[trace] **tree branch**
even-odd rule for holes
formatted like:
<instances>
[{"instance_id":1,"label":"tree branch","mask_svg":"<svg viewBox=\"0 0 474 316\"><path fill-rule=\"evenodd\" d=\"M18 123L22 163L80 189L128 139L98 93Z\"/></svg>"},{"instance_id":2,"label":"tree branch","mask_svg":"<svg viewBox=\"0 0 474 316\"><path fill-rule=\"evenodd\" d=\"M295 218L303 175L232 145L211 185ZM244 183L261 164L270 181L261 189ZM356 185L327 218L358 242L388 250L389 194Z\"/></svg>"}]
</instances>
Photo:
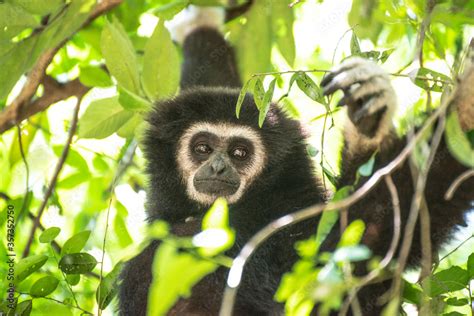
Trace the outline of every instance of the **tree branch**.
<instances>
[{"instance_id":1,"label":"tree branch","mask_svg":"<svg viewBox=\"0 0 474 316\"><path fill-rule=\"evenodd\" d=\"M71 123L71 126L68 134L68 138L64 148L61 156L56 166L54 173L44 197L42 202L38 210L32 226L28 240L23 253L23 257L27 257L29 253L34 237L36 229L40 226L40 221L46 207L49 199L55 187L57 180L67 158L69 151L70 146L77 127L78 118L79 112L82 96L77 98L77 105L76 105Z\"/></svg>"},{"instance_id":2,"label":"tree branch","mask_svg":"<svg viewBox=\"0 0 474 316\"><path fill-rule=\"evenodd\" d=\"M77 78L64 84L61 84L49 76L43 76L40 83L44 85L45 92L43 96L33 101L26 101L26 103L15 103L16 99L0 116L0 133L2 133L14 126L16 122L20 122L34 115L47 109L50 105L73 96L83 96L90 88L83 86ZM25 104L27 106L22 106L21 104Z\"/></svg>"},{"instance_id":3,"label":"tree branch","mask_svg":"<svg viewBox=\"0 0 474 316\"><path fill-rule=\"evenodd\" d=\"M448 107L455 106L461 111L460 102L466 102L467 106L473 106L472 94L465 95L463 90L467 89L472 92L472 79L474 75L474 63L466 71L455 91L445 98L416 134L409 140L403 150L389 163L384 167L378 170L358 189L348 197L338 201L326 203L320 203L282 217L271 222L257 233L247 242L234 260L228 275L227 283L219 315L224 316L232 315L236 296L241 280L244 267L251 256L260 245L268 238L285 227L319 215L324 211L339 211L352 205L369 193L382 178L390 175L403 164L412 152L418 142L440 117L442 121L438 126L432 143L430 156L422 173L427 173L441 138L444 125L443 120ZM410 211L410 216L414 217L418 215L416 208L419 208L420 202L427 175L423 174L418 180L415 194ZM402 248L409 248L408 243L411 243L410 229L406 228ZM385 178L388 180L387 184L392 195L392 199L396 203L395 194L389 178ZM390 250L386 257L390 259L393 255ZM392 287L392 293L397 292L397 286ZM393 243L400 237L395 236ZM402 249L401 256L406 255ZM409 219L408 224L414 221ZM399 268L405 265L401 263Z\"/></svg>"},{"instance_id":4,"label":"tree branch","mask_svg":"<svg viewBox=\"0 0 474 316\"><path fill-rule=\"evenodd\" d=\"M474 170L472 169L468 169L470 170L467 170L456 178L445 193L444 199L448 201L452 199L456 191L463 182L470 178L474 176Z\"/></svg>"},{"instance_id":5,"label":"tree branch","mask_svg":"<svg viewBox=\"0 0 474 316\"><path fill-rule=\"evenodd\" d=\"M391 197L394 214L394 229L391 243L389 249L377 268L373 270L361 279L354 290L346 299L339 312L339 316L347 315L350 306L353 300L357 298L357 294L361 288L376 280L382 270L386 268L392 260L396 252L399 243L401 232L401 212L398 192L396 187L390 174L385 176L385 182L390 193Z\"/></svg>"},{"instance_id":6,"label":"tree branch","mask_svg":"<svg viewBox=\"0 0 474 316\"><path fill-rule=\"evenodd\" d=\"M350 206L360 200L371 191L380 180L386 176L392 173L401 166L411 153L419 140L426 132L445 112L448 107L453 103L453 97L448 97L432 115L428 118L423 126L418 132L408 143L402 151L386 166L376 171L369 180L365 183L351 195L344 199L326 204L320 203L306 208L273 221L258 232L246 243L238 255L234 260L228 276L224 297L221 305L220 316L231 316L238 288L240 284L244 267L250 257L254 252L267 238L289 225L293 225L304 220L314 217L320 214L324 211L337 211Z\"/></svg>"},{"instance_id":7,"label":"tree branch","mask_svg":"<svg viewBox=\"0 0 474 316\"><path fill-rule=\"evenodd\" d=\"M15 125L33 115L48 108L51 104L75 95L71 93L68 95L63 94L61 99L54 98L54 96L47 97L47 95L32 102L34 96L38 87L44 80L45 76L45 72L48 66L52 61L57 52L65 45L74 34L63 41L57 46L46 50L38 59L36 63L29 72L26 82L18 96L0 115L0 134L11 128ZM80 29L86 26L98 17L120 4L124 0L103 0L94 8L89 17L84 23Z\"/></svg>"}]
</instances>

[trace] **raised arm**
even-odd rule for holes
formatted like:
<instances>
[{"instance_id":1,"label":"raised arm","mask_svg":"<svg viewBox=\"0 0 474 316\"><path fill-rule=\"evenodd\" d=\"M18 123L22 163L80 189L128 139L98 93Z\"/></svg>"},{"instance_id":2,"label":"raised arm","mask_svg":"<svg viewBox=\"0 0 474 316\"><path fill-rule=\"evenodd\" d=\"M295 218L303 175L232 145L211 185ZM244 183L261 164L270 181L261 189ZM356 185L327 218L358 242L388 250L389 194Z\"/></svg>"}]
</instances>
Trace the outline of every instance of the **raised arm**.
<instances>
[{"instance_id":1,"label":"raised arm","mask_svg":"<svg viewBox=\"0 0 474 316\"><path fill-rule=\"evenodd\" d=\"M330 94L339 89L343 90L344 96L340 103L348 106L348 115L350 120L347 124L344 137L345 141L342 159L340 186L353 185L358 168L377 151L374 170L387 166L403 149L407 143L407 137L397 138L392 127L392 118L396 105L395 93L385 72L377 65L367 60L356 59L345 62L326 77L323 81L325 93ZM449 200L445 198L446 192L455 179L468 170L451 155L443 137L439 145L428 173L425 188L423 192L430 219L430 233L432 249L435 253L450 236L457 225L464 225L464 214L471 209L474 198L474 178L472 177L458 187L453 197ZM363 242L377 255L383 257L389 249L394 231L393 200L386 183L382 181L366 196L349 209L349 220L362 219L367 226ZM415 180L408 159L391 175L400 200L401 222L401 242L407 242L403 239L415 192ZM364 315L379 315L382 308L376 300L391 286L389 281L384 283L372 285L362 290L358 295ZM413 235L413 239L408 258L407 265L419 265L424 247L428 246L422 243L420 224L419 219ZM467 121L472 122L472 109L460 109L459 117L471 116ZM365 264L358 266L356 274L365 274ZM358 185L362 185L368 179L363 177Z\"/></svg>"},{"instance_id":2,"label":"raised arm","mask_svg":"<svg viewBox=\"0 0 474 316\"><path fill-rule=\"evenodd\" d=\"M173 38L181 44L183 48L183 55L184 59L182 65L181 88L186 89L198 86L208 86L241 87L241 82L239 76L234 54L234 50L224 38L218 29L223 25L225 11L221 8L199 8L190 6L176 18L172 22L170 27Z\"/></svg>"}]
</instances>

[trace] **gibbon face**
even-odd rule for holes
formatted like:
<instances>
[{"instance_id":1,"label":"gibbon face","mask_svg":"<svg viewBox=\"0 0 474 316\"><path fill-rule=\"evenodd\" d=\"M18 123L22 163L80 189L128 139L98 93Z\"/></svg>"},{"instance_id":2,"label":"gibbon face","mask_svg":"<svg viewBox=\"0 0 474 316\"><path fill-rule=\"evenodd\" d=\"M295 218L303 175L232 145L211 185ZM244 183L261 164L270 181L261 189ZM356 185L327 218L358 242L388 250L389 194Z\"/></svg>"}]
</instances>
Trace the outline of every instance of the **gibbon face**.
<instances>
[{"instance_id":1,"label":"gibbon face","mask_svg":"<svg viewBox=\"0 0 474 316\"><path fill-rule=\"evenodd\" d=\"M258 133L248 126L239 125L228 123L217 123L201 122L194 124L185 130L178 143L177 152L177 165L186 188L186 193L190 199L205 205L210 205L219 197L225 197L230 204L238 201L252 182L261 172L264 167L266 158L262 141Z\"/></svg>"}]
</instances>

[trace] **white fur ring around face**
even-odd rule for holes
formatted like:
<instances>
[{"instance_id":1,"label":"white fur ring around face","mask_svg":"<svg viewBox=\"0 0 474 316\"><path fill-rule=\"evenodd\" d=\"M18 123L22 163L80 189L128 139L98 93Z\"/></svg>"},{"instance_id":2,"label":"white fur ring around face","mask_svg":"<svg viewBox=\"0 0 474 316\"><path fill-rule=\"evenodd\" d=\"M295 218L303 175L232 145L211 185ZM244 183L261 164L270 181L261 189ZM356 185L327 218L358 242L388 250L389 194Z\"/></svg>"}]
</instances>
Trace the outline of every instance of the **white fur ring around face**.
<instances>
[{"instance_id":1,"label":"white fur ring around face","mask_svg":"<svg viewBox=\"0 0 474 316\"><path fill-rule=\"evenodd\" d=\"M218 7L201 7L190 5L178 14L170 21L165 23L170 32L173 40L181 44L185 41L186 36L199 27L210 27L218 29L224 24L225 16L225 12L224 8Z\"/></svg>"}]
</instances>

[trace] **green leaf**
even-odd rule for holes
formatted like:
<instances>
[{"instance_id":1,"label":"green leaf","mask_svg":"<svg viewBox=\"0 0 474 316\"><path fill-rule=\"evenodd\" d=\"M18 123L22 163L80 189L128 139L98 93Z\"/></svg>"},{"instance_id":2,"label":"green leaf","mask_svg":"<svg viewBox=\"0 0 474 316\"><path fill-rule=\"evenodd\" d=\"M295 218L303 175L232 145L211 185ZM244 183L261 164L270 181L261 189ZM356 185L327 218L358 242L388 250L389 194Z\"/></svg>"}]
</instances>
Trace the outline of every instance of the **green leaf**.
<instances>
[{"instance_id":1,"label":"green leaf","mask_svg":"<svg viewBox=\"0 0 474 316\"><path fill-rule=\"evenodd\" d=\"M358 168L358 172L361 176L368 177L372 174L375 162L375 157L376 153L374 153L369 160Z\"/></svg>"},{"instance_id":2,"label":"green leaf","mask_svg":"<svg viewBox=\"0 0 474 316\"><path fill-rule=\"evenodd\" d=\"M164 20L160 20L155 29L153 34L146 44L145 49L143 62L142 83L146 94L149 99L154 101L172 96L177 91L180 80L180 63L179 56L168 31L164 25Z\"/></svg>"},{"instance_id":3,"label":"green leaf","mask_svg":"<svg viewBox=\"0 0 474 316\"><path fill-rule=\"evenodd\" d=\"M446 313L441 316L465 316L466 314L459 313L459 312L454 311L452 312Z\"/></svg>"},{"instance_id":4,"label":"green leaf","mask_svg":"<svg viewBox=\"0 0 474 316\"><path fill-rule=\"evenodd\" d=\"M307 144L306 148L308 156L312 157L312 158L316 157L319 152L319 150L314 146L315 145Z\"/></svg>"},{"instance_id":5,"label":"green leaf","mask_svg":"<svg viewBox=\"0 0 474 316\"><path fill-rule=\"evenodd\" d=\"M104 159L104 158L99 155L95 155L92 162L94 168L98 173L102 174L108 171L109 170L109 166L105 160Z\"/></svg>"},{"instance_id":6,"label":"green leaf","mask_svg":"<svg viewBox=\"0 0 474 316\"><path fill-rule=\"evenodd\" d=\"M355 246L360 243L361 240L365 231L365 224L362 220L358 219L359 220L355 220L348 225L341 237L337 247L342 247Z\"/></svg>"},{"instance_id":7,"label":"green leaf","mask_svg":"<svg viewBox=\"0 0 474 316\"><path fill-rule=\"evenodd\" d=\"M16 280L19 282L23 281L23 280L34 272L38 270L45 264L48 259L49 258L45 255L34 255L21 259L16 265L15 270L16 276Z\"/></svg>"},{"instance_id":8,"label":"green leaf","mask_svg":"<svg viewBox=\"0 0 474 316\"><path fill-rule=\"evenodd\" d=\"M273 79L270 84L268 90L265 92L260 109L259 118L259 127L262 127L267 114L270 108L275 86L276 79Z\"/></svg>"},{"instance_id":9,"label":"green leaf","mask_svg":"<svg viewBox=\"0 0 474 316\"><path fill-rule=\"evenodd\" d=\"M252 79L248 79L250 80L246 81L239 94L238 100L236 106L236 117L239 118L242 105L246 95L250 87L250 82L251 84Z\"/></svg>"},{"instance_id":10,"label":"green leaf","mask_svg":"<svg viewBox=\"0 0 474 316\"><path fill-rule=\"evenodd\" d=\"M189 0L189 3L194 5L201 6L223 6L227 4L226 0Z\"/></svg>"},{"instance_id":11,"label":"green leaf","mask_svg":"<svg viewBox=\"0 0 474 316\"><path fill-rule=\"evenodd\" d=\"M351 246L338 248L334 253L333 258L334 262L353 262L362 261L370 258L371 254L370 249L363 245L356 246Z\"/></svg>"},{"instance_id":12,"label":"green leaf","mask_svg":"<svg viewBox=\"0 0 474 316\"><path fill-rule=\"evenodd\" d=\"M471 279L474 279L474 253L471 253L469 257L468 256L467 266L467 270Z\"/></svg>"},{"instance_id":13,"label":"green leaf","mask_svg":"<svg viewBox=\"0 0 474 316\"><path fill-rule=\"evenodd\" d=\"M100 67L92 66L86 66L84 67L80 67L79 79L81 83L88 87L108 87L114 85L110 77L107 72Z\"/></svg>"},{"instance_id":14,"label":"green leaf","mask_svg":"<svg viewBox=\"0 0 474 316\"><path fill-rule=\"evenodd\" d=\"M272 47L271 12L271 8L266 1L255 1L250 8L250 10L243 16L247 18L247 23L243 25L239 32L235 34L236 38L237 57L240 75L243 81L249 80L253 74L271 70L271 51Z\"/></svg>"},{"instance_id":15,"label":"green leaf","mask_svg":"<svg viewBox=\"0 0 474 316\"><path fill-rule=\"evenodd\" d=\"M318 224L316 236L315 240L316 244L316 248L314 252L314 257L318 254L320 246L324 241L335 225L339 218L339 212L331 211L326 209L322 214L321 218ZM341 188L335 193L332 202L337 201L342 199L346 197L351 193L352 187L346 186Z\"/></svg>"},{"instance_id":16,"label":"green leaf","mask_svg":"<svg viewBox=\"0 0 474 316\"><path fill-rule=\"evenodd\" d=\"M120 86L118 90L119 92L119 98L118 100L124 109L134 112L145 112L151 109L152 105L149 101L121 87Z\"/></svg>"},{"instance_id":17,"label":"green leaf","mask_svg":"<svg viewBox=\"0 0 474 316\"><path fill-rule=\"evenodd\" d=\"M334 174L323 165L321 166L323 171L324 176L326 176L331 183L333 185L334 185L336 188L338 184L338 180L336 175Z\"/></svg>"},{"instance_id":18,"label":"green leaf","mask_svg":"<svg viewBox=\"0 0 474 316\"><path fill-rule=\"evenodd\" d=\"M360 53L361 51L359 41L357 37L357 36L353 30L352 33L350 45L350 49L351 55L355 55Z\"/></svg>"},{"instance_id":19,"label":"green leaf","mask_svg":"<svg viewBox=\"0 0 474 316\"><path fill-rule=\"evenodd\" d=\"M37 37L32 38L30 37L16 44L0 58L0 68L3 73L8 73L8 76L4 75L0 76L0 100L5 99L23 73L27 71L34 61L31 56L35 49L38 39ZM1 3L0 6L4 6Z\"/></svg>"},{"instance_id":20,"label":"green leaf","mask_svg":"<svg viewBox=\"0 0 474 316\"><path fill-rule=\"evenodd\" d=\"M423 292L419 286L420 285L414 284L413 284L404 280L403 281L404 285L403 286L403 300L411 304L418 305L421 303L421 299L423 296Z\"/></svg>"},{"instance_id":21,"label":"green leaf","mask_svg":"<svg viewBox=\"0 0 474 316\"><path fill-rule=\"evenodd\" d=\"M469 304L469 302L467 298L463 298L451 297L452 298L448 298L446 301L447 304L453 306L464 306Z\"/></svg>"},{"instance_id":22,"label":"green leaf","mask_svg":"<svg viewBox=\"0 0 474 316\"><path fill-rule=\"evenodd\" d=\"M84 172L80 171L71 174L66 177L57 183L57 186L63 189L71 189L87 181L89 181L91 176L89 172Z\"/></svg>"},{"instance_id":23,"label":"green leaf","mask_svg":"<svg viewBox=\"0 0 474 316\"><path fill-rule=\"evenodd\" d=\"M139 137L139 134L144 123L143 117L140 115L136 113L117 131L117 135L124 138L128 139L132 138L136 136Z\"/></svg>"},{"instance_id":24,"label":"green leaf","mask_svg":"<svg viewBox=\"0 0 474 316\"><path fill-rule=\"evenodd\" d=\"M272 1L272 32L275 37L276 43L280 52L290 66L293 66L295 58L296 53L295 42L293 33L294 15L292 8L289 7L290 1L286 0L282 0L278 1Z\"/></svg>"},{"instance_id":25,"label":"green leaf","mask_svg":"<svg viewBox=\"0 0 474 316\"><path fill-rule=\"evenodd\" d=\"M331 260L323 267L317 277L317 281L321 283L332 284L336 284L340 282L343 280L341 271L338 268L336 264L333 260Z\"/></svg>"},{"instance_id":26,"label":"green leaf","mask_svg":"<svg viewBox=\"0 0 474 316\"><path fill-rule=\"evenodd\" d=\"M301 91L302 91L310 98L314 101L315 101L322 104L326 104L326 102L324 98L323 91L306 73L302 72L298 72L296 78L296 82Z\"/></svg>"},{"instance_id":27,"label":"green leaf","mask_svg":"<svg viewBox=\"0 0 474 316\"><path fill-rule=\"evenodd\" d=\"M205 215L202 222L202 232L193 237L192 241L195 246L199 247L198 252L205 257L213 256L230 248L233 244L235 235L229 226L229 212L226 200L223 198L218 198Z\"/></svg>"},{"instance_id":28,"label":"green leaf","mask_svg":"<svg viewBox=\"0 0 474 316\"><path fill-rule=\"evenodd\" d=\"M93 101L79 120L79 137L84 138L92 138L101 139L109 136L120 129L133 115L133 113L123 109L118 100L118 97L111 97L109 98L101 99Z\"/></svg>"},{"instance_id":29,"label":"green leaf","mask_svg":"<svg viewBox=\"0 0 474 316\"><path fill-rule=\"evenodd\" d=\"M98 304L100 309L103 310L109 305L113 298L117 295L118 291L117 280L121 271L123 267L123 262L118 262L115 266L110 273L105 276L100 283L97 289L96 294L96 301Z\"/></svg>"},{"instance_id":30,"label":"green leaf","mask_svg":"<svg viewBox=\"0 0 474 316\"><path fill-rule=\"evenodd\" d=\"M338 212L328 211L324 211L318 224L315 240L316 244L316 247L314 253L314 257L318 254L320 246L326 238L339 218L339 214Z\"/></svg>"},{"instance_id":31,"label":"green leaf","mask_svg":"<svg viewBox=\"0 0 474 316\"><path fill-rule=\"evenodd\" d=\"M389 50L384 50L380 56L379 60L383 63L385 63L390 56L395 50L396 49L387 49Z\"/></svg>"},{"instance_id":32,"label":"green leaf","mask_svg":"<svg viewBox=\"0 0 474 316\"><path fill-rule=\"evenodd\" d=\"M458 161L470 168L474 168L474 148L472 148L469 140L465 133L463 132L459 122L458 114L455 110L449 114L446 122L445 137L448 149Z\"/></svg>"},{"instance_id":33,"label":"green leaf","mask_svg":"<svg viewBox=\"0 0 474 316\"><path fill-rule=\"evenodd\" d=\"M289 84L287 93L285 94L288 95L289 95L291 89L294 83L298 77L299 76L299 72L295 72L297 73L293 73L293 75L291 76Z\"/></svg>"},{"instance_id":34,"label":"green leaf","mask_svg":"<svg viewBox=\"0 0 474 316\"><path fill-rule=\"evenodd\" d=\"M31 314L32 308L32 300L26 300L21 302L16 306L14 315L17 316L28 316Z\"/></svg>"},{"instance_id":35,"label":"green leaf","mask_svg":"<svg viewBox=\"0 0 474 316\"><path fill-rule=\"evenodd\" d=\"M66 160L66 164L74 168L78 171L86 173L89 173L89 168L87 162L81 154L76 150L70 147L69 152ZM64 147L63 145L53 145L52 150L53 148L53 151L57 157L61 157Z\"/></svg>"},{"instance_id":36,"label":"green leaf","mask_svg":"<svg viewBox=\"0 0 474 316\"><path fill-rule=\"evenodd\" d=\"M410 73L410 78L414 83L416 85L420 87L425 90L429 91L442 92L446 84L445 82L452 83L451 78L441 73L425 68L420 68L415 70ZM440 81L434 81L438 79Z\"/></svg>"},{"instance_id":37,"label":"green leaf","mask_svg":"<svg viewBox=\"0 0 474 316\"><path fill-rule=\"evenodd\" d=\"M158 219L151 224L147 227L147 236L149 236L152 238L159 239L163 239L169 235L169 227L167 223Z\"/></svg>"},{"instance_id":38,"label":"green leaf","mask_svg":"<svg viewBox=\"0 0 474 316\"><path fill-rule=\"evenodd\" d=\"M75 303L72 297L69 296L62 300L64 304L48 300L41 299L35 300L34 312L33 315L35 316L39 315L43 316L47 315L56 316L77 316L81 314L76 312L75 308L71 308ZM67 303L69 305L63 305Z\"/></svg>"},{"instance_id":39,"label":"green leaf","mask_svg":"<svg viewBox=\"0 0 474 316\"><path fill-rule=\"evenodd\" d=\"M80 274L68 274L70 275L66 275L66 280L69 285L74 286L78 284L80 280Z\"/></svg>"},{"instance_id":40,"label":"green leaf","mask_svg":"<svg viewBox=\"0 0 474 316\"><path fill-rule=\"evenodd\" d=\"M467 271L458 266L453 266L445 270L438 272L422 281L423 287L428 290L428 296L435 297L441 294L460 290L465 289L469 281L469 275Z\"/></svg>"},{"instance_id":41,"label":"green leaf","mask_svg":"<svg viewBox=\"0 0 474 316\"><path fill-rule=\"evenodd\" d=\"M67 240L64 244L61 250L61 256L62 256L73 253L77 253L79 252L83 249L86 244L88 239L89 239L91 232L90 230L86 230L76 234Z\"/></svg>"},{"instance_id":42,"label":"green leaf","mask_svg":"<svg viewBox=\"0 0 474 316\"><path fill-rule=\"evenodd\" d=\"M57 16L52 19L50 19L45 29L39 35L40 38L38 42L41 44L45 44L43 48L59 46L62 41L74 34L78 29L82 27L84 23L89 17L90 12L96 4L96 0L77 0L73 1L68 1L68 5L63 7L65 9L60 10Z\"/></svg>"},{"instance_id":43,"label":"green leaf","mask_svg":"<svg viewBox=\"0 0 474 316\"><path fill-rule=\"evenodd\" d=\"M114 76L118 83L118 84L139 95L141 90L139 78L138 67L135 50L131 42L119 21L114 18L112 23L107 21L103 29L101 37L101 49L109 72Z\"/></svg>"},{"instance_id":44,"label":"green leaf","mask_svg":"<svg viewBox=\"0 0 474 316\"><path fill-rule=\"evenodd\" d=\"M229 228L229 224L228 220L229 212L227 203L224 198L218 198L207 212L204 217L202 223L202 230L214 228L225 229Z\"/></svg>"},{"instance_id":45,"label":"green leaf","mask_svg":"<svg viewBox=\"0 0 474 316\"><path fill-rule=\"evenodd\" d=\"M26 154L28 152L31 144L35 138L38 129L35 125L41 124L43 118L34 116L30 119L30 124L26 125L27 126L22 127L22 133L21 137L22 149ZM22 160L22 156L20 147L19 142L18 134L15 133L10 149L10 162L12 166L18 161Z\"/></svg>"},{"instance_id":46,"label":"green leaf","mask_svg":"<svg viewBox=\"0 0 474 316\"><path fill-rule=\"evenodd\" d=\"M21 7L10 3L6 3L0 2L0 34L1 38L8 39L16 35L26 28L34 28L39 25L38 21L29 13Z\"/></svg>"},{"instance_id":47,"label":"green leaf","mask_svg":"<svg viewBox=\"0 0 474 316\"><path fill-rule=\"evenodd\" d=\"M69 254L63 256L59 262L59 268L66 274L82 274L90 272L94 269L98 262L94 257L87 253L75 253Z\"/></svg>"},{"instance_id":48,"label":"green leaf","mask_svg":"<svg viewBox=\"0 0 474 316\"><path fill-rule=\"evenodd\" d=\"M364 58L369 59L370 59L374 61L377 61L379 58L381 54L379 51L368 51L366 52L361 52L357 54L354 55L357 56Z\"/></svg>"},{"instance_id":49,"label":"green leaf","mask_svg":"<svg viewBox=\"0 0 474 316\"><path fill-rule=\"evenodd\" d=\"M43 297L48 295L52 293L57 287L59 283L59 281L56 277L52 276L46 276L36 281L32 286L30 290L30 294L35 297Z\"/></svg>"},{"instance_id":50,"label":"green leaf","mask_svg":"<svg viewBox=\"0 0 474 316\"><path fill-rule=\"evenodd\" d=\"M0 100L4 100L21 76L31 68L45 49L59 45L63 40L71 36L84 22L89 16L89 11L96 2L93 0L76 0L68 3L70 4L53 19L50 19L49 23L40 32L36 32L29 37L18 42L14 45L0 44L0 50L1 54L0 63L0 68L3 74L7 72L8 76L0 76ZM5 34L0 31L0 42ZM0 30L4 31L4 27L0 27ZM5 21L1 16L0 21ZM0 4L2 8L6 4ZM6 21L11 20L9 16Z\"/></svg>"},{"instance_id":51,"label":"green leaf","mask_svg":"<svg viewBox=\"0 0 474 316\"><path fill-rule=\"evenodd\" d=\"M168 310L177 302L180 297L189 297L191 294L191 288L205 276L213 272L218 268L217 264L197 257L188 253L179 251L176 245L171 242L161 243L156 253L152 268L153 274L153 278L148 298L148 315L165 315Z\"/></svg>"},{"instance_id":52,"label":"green leaf","mask_svg":"<svg viewBox=\"0 0 474 316\"><path fill-rule=\"evenodd\" d=\"M43 231L39 237L39 241L42 243L49 243L53 241L61 231L59 227L51 227Z\"/></svg>"},{"instance_id":53,"label":"green leaf","mask_svg":"<svg viewBox=\"0 0 474 316\"><path fill-rule=\"evenodd\" d=\"M177 14L181 11L189 4L189 0L179 0L163 5L152 11L155 15L161 19L165 20L169 20L171 19Z\"/></svg>"},{"instance_id":54,"label":"green leaf","mask_svg":"<svg viewBox=\"0 0 474 316\"><path fill-rule=\"evenodd\" d=\"M263 100L265 96L265 90L264 88L262 79L259 77L258 76L255 80L255 82L253 88L253 93L254 101L258 109L260 110L262 106Z\"/></svg>"},{"instance_id":55,"label":"green leaf","mask_svg":"<svg viewBox=\"0 0 474 316\"><path fill-rule=\"evenodd\" d=\"M122 215L117 213L114 219L114 232L116 233L119 244L122 249L132 244L133 240L129 232L125 221Z\"/></svg>"},{"instance_id":56,"label":"green leaf","mask_svg":"<svg viewBox=\"0 0 474 316\"><path fill-rule=\"evenodd\" d=\"M42 16L46 15L55 11L61 6L65 4L63 0L48 0L47 4L46 6L44 0L7 0L7 1L15 4L21 7L30 13Z\"/></svg>"}]
</instances>

